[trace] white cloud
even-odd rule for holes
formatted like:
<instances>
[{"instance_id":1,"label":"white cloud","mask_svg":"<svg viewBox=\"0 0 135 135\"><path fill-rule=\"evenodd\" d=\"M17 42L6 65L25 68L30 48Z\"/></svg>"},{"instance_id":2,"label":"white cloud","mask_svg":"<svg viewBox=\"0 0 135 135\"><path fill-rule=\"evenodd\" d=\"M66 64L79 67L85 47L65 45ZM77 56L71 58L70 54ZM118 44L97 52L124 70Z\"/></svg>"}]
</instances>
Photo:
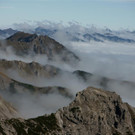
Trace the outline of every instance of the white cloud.
<instances>
[{"instance_id":1,"label":"white cloud","mask_svg":"<svg viewBox=\"0 0 135 135\"><path fill-rule=\"evenodd\" d=\"M134 63L135 55L135 44L120 43L106 42L91 42L87 43L81 42L72 42L68 41L69 39L65 33L67 31L74 35L77 33L98 32L104 33L104 29L98 29L97 27L93 27L89 29L81 26L78 24L70 23L67 27L60 23L53 23L46 20L46 23L42 22L35 22L35 26L31 26L30 24L25 23L17 24L13 27L19 28L25 31L27 30L30 31L37 26L41 26L45 28L51 29L58 28L58 32L55 34L55 38L66 45L66 47L76 53L81 59L80 65L77 66L77 69L71 69L65 65L57 63L48 63L46 60L44 55L39 55L35 57L25 56L27 57L20 57L16 56L11 48L7 48L6 53L0 50L0 58L4 58L10 60L20 60L26 62L36 61L37 62L44 65L47 64L51 64L62 69L67 71L67 69L73 71L78 69L110 78L118 79L122 80L133 81L134 83L135 77L135 61ZM35 116L46 113L54 112L60 107L67 105L70 101L57 94L51 95L39 95L40 102L35 102L36 97L30 97L28 94L28 99L25 95L24 98L26 100L20 100L19 106L22 103L20 110L24 115L28 117ZM74 76L65 74L57 77L49 80L41 78L36 78L34 81L34 78L30 80L23 78L25 80L20 79L20 81L29 83L40 87L47 86L59 86L66 87L71 89L70 93L74 94L78 91L83 89L87 86L84 82L80 82L80 80ZM124 101L128 101L131 105L135 106L134 97L135 93L134 88L116 83L110 83L108 90L115 90L121 96ZM126 38L130 38L130 36L128 32L113 31L115 34L118 33ZM20 76L17 76L12 70L12 77L17 79L18 81ZM98 83L100 78L96 80L92 79ZM88 86L92 85L90 82ZM30 112L36 112L33 114ZM17 96L19 99L21 98ZM60 104L61 102L62 100L62 104ZM33 106L33 108L30 107ZM110 1L112 0L107 0Z\"/></svg>"}]
</instances>

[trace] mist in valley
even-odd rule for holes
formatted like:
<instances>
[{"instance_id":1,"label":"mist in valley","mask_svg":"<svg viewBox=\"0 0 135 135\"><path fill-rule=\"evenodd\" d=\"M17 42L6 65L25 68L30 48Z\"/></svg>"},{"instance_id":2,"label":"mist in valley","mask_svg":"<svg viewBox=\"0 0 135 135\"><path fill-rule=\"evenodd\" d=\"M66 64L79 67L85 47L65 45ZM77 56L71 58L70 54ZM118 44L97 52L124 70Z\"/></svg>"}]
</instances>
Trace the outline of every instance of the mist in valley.
<instances>
[{"instance_id":1,"label":"mist in valley","mask_svg":"<svg viewBox=\"0 0 135 135\"><path fill-rule=\"evenodd\" d=\"M100 88L104 88L100 84L103 76L110 79L117 80L112 82L111 81L107 83L107 90L114 91L119 94L124 102L128 102L130 105L135 106L135 102L134 98L135 94L135 89L134 85L119 83L122 81L127 81L135 84L135 61L134 63L135 55L135 43L119 43L107 41L101 42L92 41L88 42L76 41L77 42L71 41L71 37L64 33L68 30L74 35L79 27L79 32L84 32L87 30L83 27L72 24L70 28L62 27L64 26L59 25L59 30L53 35L55 39L61 43L67 48L77 55L81 59L75 66L74 63L69 64L59 60L60 59L56 59L56 61L49 61L46 55L37 54L33 56L31 52L25 56L20 56L16 55L14 49L11 47L6 47L6 42L2 41L2 45L0 51L0 59L4 59L10 61L16 60L21 61L27 63L36 62L43 66L47 65L51 65L60 69L62 72L56 76L51 78L47 78L39 76L35 76L31 77L26 75L27 76L21 76L18 71L13 68L9 69L4 73L13 79L23 83L30 84L34 86L42 87L53 86L59 86L64 87L69 89L69 93L75 97L76 93L90 86ZM1 92L1 93L5 99L13 104L17 108L22 116L28 118L37 116L54 112L60 108L68 105L73 99L63 96L56 92L49 94L32 94L28 92L24 93L16 94L12 94L7 92ZM84 71L93 74L92 78L88 78L90 81L83 80L73 73L73 72L77 70ZM48 30L50 27L54 28L56 24L52 24L52 26L48 24ZM93 32L96 29L96 31L103 31L93 28ZM23 26L22 29L19 24L18 27L23 30ZM32 25L30 28L33 29ZM134 39L133 35L131 38ZM130 37L128 34L128 38ZM124 36L120 35L124 37L126 34Z\"/></svg>"}]
</instances>

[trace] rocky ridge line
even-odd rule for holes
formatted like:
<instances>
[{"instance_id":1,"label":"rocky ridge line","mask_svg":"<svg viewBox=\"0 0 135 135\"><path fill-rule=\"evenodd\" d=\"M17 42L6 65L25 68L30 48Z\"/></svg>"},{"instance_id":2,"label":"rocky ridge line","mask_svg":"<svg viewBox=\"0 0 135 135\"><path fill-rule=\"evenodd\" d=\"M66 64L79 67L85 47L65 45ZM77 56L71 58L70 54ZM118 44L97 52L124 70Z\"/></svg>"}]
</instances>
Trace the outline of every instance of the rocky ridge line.
<instances>
[{"instance_id":1,"label":"rocky ridge line","mask_svg":"<svg viewBox=\"0 0 135 135\"><path fill-rule=\"evenodd\" d=\"M12 119L4 121L1 121L0 131L2 134L19 135L42 135L46 134L51 135L83 135L81 134L90 135L135 135L135 108L132 107L126 103L123 103L120 97L120 96L113 92L106 91L99 89L94 88L92 87L88 87L88 88L78 93L77 94L75 100L66 107L63 108L58 110L55 114L47 115L31 119L26 120L20 119Z\"/></svg>"}]
</instances>

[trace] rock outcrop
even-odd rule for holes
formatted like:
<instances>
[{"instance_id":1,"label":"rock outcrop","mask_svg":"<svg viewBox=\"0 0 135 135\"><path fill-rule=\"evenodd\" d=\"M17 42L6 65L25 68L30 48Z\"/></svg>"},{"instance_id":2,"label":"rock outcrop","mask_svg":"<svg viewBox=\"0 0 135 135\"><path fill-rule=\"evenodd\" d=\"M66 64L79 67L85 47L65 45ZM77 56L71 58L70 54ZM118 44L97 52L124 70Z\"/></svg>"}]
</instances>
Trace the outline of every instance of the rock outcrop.
<instances>
[{"instance_id":1,"label":"rock outcrop","mask_svg":"<svg viewBox=\"0 0 135 135\"><path fill-rule=\"evenodd\" d=\"M83 134L88 135L127 135L131 134L134 135L135 133L135 108L132 107L126 103L123 103L120 97L120 96L115 93L102 90L90 87L85 90L81 92L80 92L76 95L76 99L67 107L64 108L60 110L56 113L57 119L58 117L59 124L62 130L62 134L66 134L81 135Z\"/></svg>"},{"instance_id":2,"label":"rock outcrop","mask_svg":"<svg viewBox=\"0 0 135 135\"><path fill-rule=\"evenodd\" d=\"M13 119L2 121L1 120L0 126L0 130L1 134L6 135L4 134L17 135L42 135L46 134L61 135L135 135L135 108L132 107L126 103L123 103L120 97L120 96L113 92L103 91L105 90L97 89L92 87L88 87L88 88L78 93L77 94L75 100L66 107L63 108L58 110L55 114L47 115L39 117L32 119L25 120L21 119Z\"/></svg>"}]
</instances>

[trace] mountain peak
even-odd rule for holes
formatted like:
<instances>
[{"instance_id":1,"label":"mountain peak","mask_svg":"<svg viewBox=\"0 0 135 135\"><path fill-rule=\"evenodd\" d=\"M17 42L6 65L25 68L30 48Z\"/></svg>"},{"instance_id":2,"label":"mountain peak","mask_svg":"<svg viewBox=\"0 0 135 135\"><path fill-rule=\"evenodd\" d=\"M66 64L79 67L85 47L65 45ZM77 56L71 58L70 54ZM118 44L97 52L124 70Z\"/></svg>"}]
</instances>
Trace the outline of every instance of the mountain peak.
<instances>
[{"instance_id":1,"label":"mountain peak","mask_svg":"<svg viewBox=\"0 0 135 135\"><path fill-rule=\"evenodd\" d=\"M71 61L78 62L79 60L79 59L74 53L69 50L64 46L58 42L51 38L47 36L43 36L41 35L39 36L35 34L31 34L22 32L18 32L11 36L12 37L7 38L7 42L8 46L12 46L12 47L15 51L17 55L22 55L20 56L33 54L31 55L40 54L45 54L47 56L48 60L56 60L57 57L59 61L60 60L61 60L68 63L73 62Z\"/></svg>"},{"instance_id":2,"label":"mountain peak","mask_svg":"<svg viewBox=\"0 0 135 135\"><path fill-rule=\"evenodd\" d=\"M36 37L39 37L35 34L31 34L22 32L18 32L16 33L10 37L6 39L13 41L25 42L29 42L33 41Z\"/></svg>"},{"instance_id":3,"label":"mountain peak","mask_svg":"<svg viewBox=\"0 0 135 135\"><path fill-rule=\"evenodd\" d=\"M135 133L135 108L132 107L126 103L123 103L119 95L118 95L114 92L105 91L103 90L91 87L88 87L88 88L78 93L77 94L75 99L69 106L59 110L56 114L56 116L59 122L59 126L60 126L62 130L62 134L73 134L98 135L102 134L103 135L117 135L115 134L121 135L125 135L129 133L132 135Z\"/></svg>"}]
</instances>

